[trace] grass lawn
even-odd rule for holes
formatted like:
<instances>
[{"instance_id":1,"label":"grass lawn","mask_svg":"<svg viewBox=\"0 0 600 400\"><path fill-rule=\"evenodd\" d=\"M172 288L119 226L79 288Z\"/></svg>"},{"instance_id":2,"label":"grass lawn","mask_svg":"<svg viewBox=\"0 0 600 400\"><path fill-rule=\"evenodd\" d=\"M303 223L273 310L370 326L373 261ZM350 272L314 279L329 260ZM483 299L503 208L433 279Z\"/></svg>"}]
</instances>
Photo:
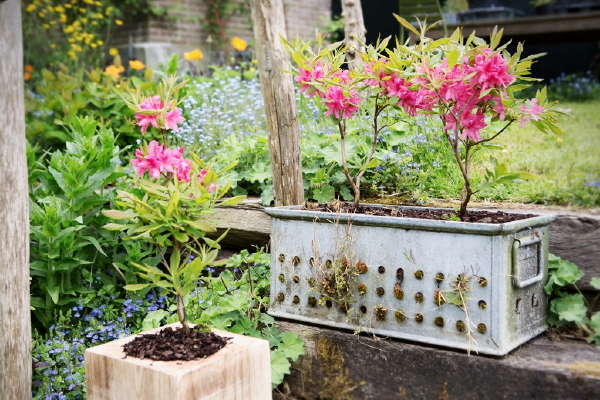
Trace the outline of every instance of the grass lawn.
<instances>
[{"instance_id":1,"label":"grass lawn","mask_svg":"<svg viewBox=\"0 0 600 400\"><path fill-rule=\"evenodd\" d=\"M562 136L551 134L542 134L529 123L523 129L518 125L513 126L510 131L500 136L496 143L503 147L502 154L497 157L510 165L510 169L516 171L526 171L538 176L537 179L525 181L518 185L514 186L510 197L512 201L576 206L588 208L600 206L600 188L592 185L592 181L600 181L600 100L581 103L559 103L560 107L572 116L561 116L559 125L566 134ZM586 186L586 177L590 185Z\"/></svg>"}]
</instances>

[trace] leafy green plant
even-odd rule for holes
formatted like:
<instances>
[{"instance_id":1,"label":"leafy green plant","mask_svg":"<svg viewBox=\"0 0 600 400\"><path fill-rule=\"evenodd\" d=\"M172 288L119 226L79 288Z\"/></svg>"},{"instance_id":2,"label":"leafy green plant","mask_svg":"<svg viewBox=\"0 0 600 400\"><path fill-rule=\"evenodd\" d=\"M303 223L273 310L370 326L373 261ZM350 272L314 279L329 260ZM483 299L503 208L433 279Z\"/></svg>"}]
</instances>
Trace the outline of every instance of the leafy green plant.
<instances>
[{"instance_id":1,"label":"leafy green plant","mask_svg":"<svg viewBox=\"0 0 600 400\"><path fill-rule=\"evenodd\" d=\"M283 381L284 375L290 372L290 361L296 361L300 355L304 354L303 341L293 332L278 333L274 319L265 313L269 305L270 275L270 256L261 249L253 253L244 250L232 256L224 267L207 267L191 296L185 299L190 320L196 323L231 332L268 340L271 348L271 367L273 388L277 386ZM144 321L144 327L155 328L164 323L176 322L177 315L170 316L166 310L158 310L148 314ZM222 269L219 273L216 268Z\"/></svg>"},{"instance_id":2,"label":"leafy green plant","mask_svg":"<svg viewBox=\"0 0 600 400\"><path fill-rule=\"evenodd\" d=\"M117 236L101 228L106 222L106 218L100 214L101 209L112 200L114 190L105 187L126 174L116 172L122 150L116 145L113 131L100 126L91 117L75 118L67 134L68 139L65 151L56 151L45 158L36 159L30 155L31 215L31 260L30 267L32 279L31 291L34 314L44 327L51 325L54 307L64 307L77 301L79 296L90 291L81 280L110 264L111 258L117 250Z\"/></svg>"},{"instance_id":3,"label":"leafy green plant","mask_svg":"<svg viewBox=\"0 0 600 400\"><path fill-rule=\"evenodd\" d=\"M224 171L214 171L211 165L205 165L200 158L191 153L191 160L181 157L185 148L175 149L166 148L166 130L178 130L177 124L184 120L177 106L179 102L179 91L186 83L178 83L175 76L162 79L156 95L145 99L139 86L128 105L136 112L136 118L143 135L151 125L158 129L163 139L163 146L154 140L136 152L136 159L132 161L139 179L135 182L133 191L118 190L116 204L122 209L102 210L105 216L124 223L110 223L105 225L104 229L126 232L124 239L150 241L160 256L161 269L151 265L132 264L141 271L137 273L149 282L124 286L128 290L139 290L151 287L161 288L177 297L177 307L179 320L186 335L191 331L187 323L184 300L193 290L197 277L206 266L214 263L220 247L218 243L225 235L216 240L207 237L206 232L216 232L216 228L206 219L217 206L239 204L245 197L240 196L220 201L229 190L230 184L219 180L218 174L232 168L234 164L227 166ZM143 179L147 171L149 179Z\"/></svg>"},{"instance_id":4,"label":"leafy green plant","mask_svg":"<svg viewBox=\"0 0 600 400\"><path fill-rule=\"evenodd\" d=\"M594 312L593 310L596 303L600 298L600 293L589 304L577 287L576 282L584 276L583 272L574 264L549 253L549 280L544 289L546 294L550 295L549 310L549 323L557 327L566 326L571 326L576 328L579 334L600 348L600 312ZM600 277L594 277L591 281L592 286L600 291ZM566 286L573 286L578 293L573 294L569 293L564 290Z\"/></svg>"}]
</instances>

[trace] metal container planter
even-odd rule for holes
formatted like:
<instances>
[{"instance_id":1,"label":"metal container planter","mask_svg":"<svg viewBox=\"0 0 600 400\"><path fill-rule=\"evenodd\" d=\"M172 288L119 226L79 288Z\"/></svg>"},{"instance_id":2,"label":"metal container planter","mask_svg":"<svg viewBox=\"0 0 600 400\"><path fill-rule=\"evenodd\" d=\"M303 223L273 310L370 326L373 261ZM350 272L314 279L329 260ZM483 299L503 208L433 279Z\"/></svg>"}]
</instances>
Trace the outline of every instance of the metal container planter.
<instances>
[{"instance_id":1,"label":"metal container planter","mask_svg":"<svg viewBox=\"0 0 600 400\"><path fill-rule=\"evenodd\" d=\"M265 209L271 217L271 303L269 314L273 316L455 348L493 355L503 355L547 329L547 299L543 287L547 280L548 228L554 217L540 216L502 224L474 223L446 220L441 221L353 214L336 214L304 210L300 206ZM344 270L345 265L359 266L362 273L354 275L348 282L348 291L330 287L334 274ZM325 301L340 292L348 302Z\"/></svg>"}]
</instances>

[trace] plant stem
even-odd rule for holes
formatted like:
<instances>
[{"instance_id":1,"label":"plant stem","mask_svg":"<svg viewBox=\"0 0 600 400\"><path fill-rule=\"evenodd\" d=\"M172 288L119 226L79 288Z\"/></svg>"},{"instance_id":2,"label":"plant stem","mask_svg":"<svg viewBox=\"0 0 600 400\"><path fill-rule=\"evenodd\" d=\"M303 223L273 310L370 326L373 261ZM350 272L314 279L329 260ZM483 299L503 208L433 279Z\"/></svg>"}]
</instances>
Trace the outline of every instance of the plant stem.
<instances>
[{"instance_id":1,"label":"plant stem","mask_svg":"<svg viewBox=\"0 0 600 400\"><path fill-rule=\"evenodd\" d=\"M183 332L187 337L190 333L190 329L188 324L186 320L186 315L185 308L183 300L183 298L181 295L177 295L178 304L177 305L177 309L179 320L183 328Z\"/></svg>"},{"instance_id":2,"label":"plant stem","mask_svg":"<svg viewBox=\"0 0 600 400\"><path fill-rule=\"evenodd\" d=\"M346 126L345 121L340 120L338 123L338 127L340 132L341 141L340 139L341 148L342 166L343 172L351 186L354 193L353 207L357 207L360 199L360 192L359 188L355 183L349 173L346 163L346 150L345 146ZM357 182L360 184L360 181Z\"/></svg>"}]
</instances>

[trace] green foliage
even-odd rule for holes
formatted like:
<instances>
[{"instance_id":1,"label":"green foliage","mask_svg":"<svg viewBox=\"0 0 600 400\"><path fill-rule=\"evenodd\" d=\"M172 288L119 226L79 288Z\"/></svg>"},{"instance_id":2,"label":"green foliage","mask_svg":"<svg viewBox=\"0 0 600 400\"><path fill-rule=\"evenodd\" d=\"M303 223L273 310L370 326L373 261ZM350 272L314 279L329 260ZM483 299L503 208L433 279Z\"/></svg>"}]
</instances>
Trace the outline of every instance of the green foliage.
<instances>
[{"instance_id":1,"label":"green foliage","mask_svg":"<svg viewBox=\"0 0 600 400\"><path fill-rule=\"evenodd\" d=\"M269 303L270 273L270 255L259 251L251 254L246 250L242 250L240 254L232 256L222 272L216 277L214 273L207 277L202 278L201 285L191 296L188 307L190 320L198 324L206 324L215 328L268 340L271 348L271 360L272 382L274 388L283 381L283 375L290 372L290 360L296 361L299 356L305 353L302 340L293 332L279 333L274 324L274 319L265 313Z\"/></svg>"},{"instance_id":2,"label":"green foliage","mask_svg":"<svg viewBox=\"0 0 600 400\"><path fill-rule=\"evenodd\" d=\"M117 145L123 148L128 145L134 144L142 137L138 129L132 122L134 115L130 109L125 107L122 99L123 93L119 88L120 84L127 84L130 79L121 79L117 81L97 69L87 72L82 69L72 73L63 64L55 74L48 70L42 70L42 76L37 83L34 91L26 91L26 133L30 143L39 144L43 149L62 148L68 139L68 135L64 131L64 126L72 124L79 115L84 115L92 117L97 121L99 126L105 128L113 127L118 130ZM134 77L131 83L145 92L152 92L156 86L155 82Z\"/></svg>"},{"instance_id":3,"label":"green foliage","mask_svg":"<svg viewBox=\"0 0 600 400\"><path fill-rule=\"evenodd\" d=\"M568 325L577 327L581 334L587 338L588 342L593 342L600 349L600 312L593 312L594 303L600 298L600 294L589 304L576 286L576 282L585 274L574 264L549 253L549 280L544 289L547 294L550 295L549 310L549 323L558 327ZM573 285L579 293L571 294L564 291L565 287ZM596 277L591 280L592 285L600 291L600 278Z\"/></svg>"},{"instance_id":4,"label":"green foliage","mask_svg":"<svg viewBox=\"0 0 600 400\"><path fill-rule=\"evenodd\" d=\"M116 235L101 228L107 221L99 212L113 198L113 189L105 188L124 174L115 171L119 163L121 150L116 146L113 131L100 126L91 118L75 118L67 134L66 149L36 160L29 152L31 197L30 207L31 255L30 269L32 278L31 291L35 317L44 327L51 325L54 307L65 307L77 301L80 296L89 292L85 282L91 283L91 276L109 265L118 248ZM111 278L102 275L107 283L115 281Z\"/></svg>"}]
</instances>

